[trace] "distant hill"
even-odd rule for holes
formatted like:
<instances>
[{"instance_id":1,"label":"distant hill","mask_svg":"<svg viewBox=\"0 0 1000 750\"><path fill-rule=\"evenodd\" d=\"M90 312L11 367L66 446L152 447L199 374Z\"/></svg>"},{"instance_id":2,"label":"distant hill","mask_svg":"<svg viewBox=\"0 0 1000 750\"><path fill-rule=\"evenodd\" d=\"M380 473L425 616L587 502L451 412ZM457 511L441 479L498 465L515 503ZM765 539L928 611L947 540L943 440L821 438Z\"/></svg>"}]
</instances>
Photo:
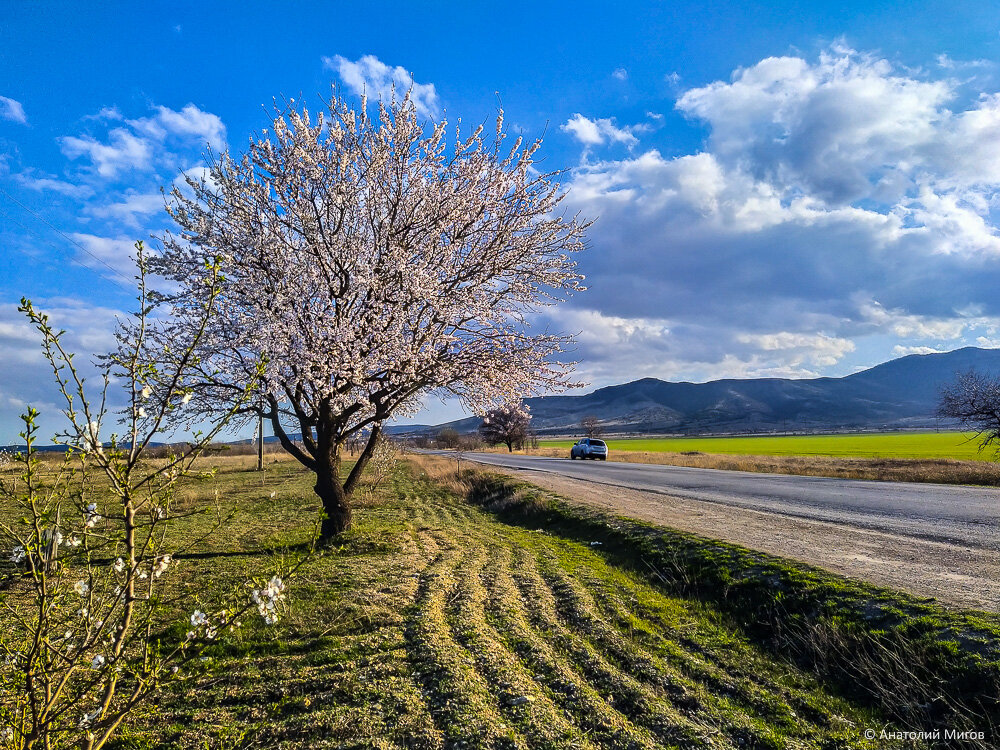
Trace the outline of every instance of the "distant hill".
<instances>
[{"instance_id":1,"label":"distant hill","mask_svg":"<svg viewBox=\"0 0 1000 750\"><path fill-rule=\"evenodd\" d=\"M577 433L583 416L597 416L607 432L694 433L797 430L816 431L836 429L894 429L937 425L935 413L941 387L953 381L957 374L973 368L986 373L1000 374L1000 350L969 347L945 353L906 356L842 378L788 379L784 378L726 379L704 383L670 382L647 378L620 385L601 388L589 394L577 396L551 396L526 399L533 415L533 425L540 434ZM462 433L476 430L481 420L472 416L432 428L452 427Z\"/></svg>"}]
</instances>

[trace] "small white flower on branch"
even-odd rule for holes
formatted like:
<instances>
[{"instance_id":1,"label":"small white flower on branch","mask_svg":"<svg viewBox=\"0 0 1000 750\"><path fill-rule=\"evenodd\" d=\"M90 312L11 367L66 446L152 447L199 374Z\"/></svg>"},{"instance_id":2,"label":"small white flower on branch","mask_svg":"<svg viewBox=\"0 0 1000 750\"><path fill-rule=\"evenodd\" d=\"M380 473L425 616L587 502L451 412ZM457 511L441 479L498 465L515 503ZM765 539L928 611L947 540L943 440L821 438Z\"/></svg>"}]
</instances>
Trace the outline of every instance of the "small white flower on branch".
<instances>
[{"instance_id":1,"label":"small white flower on branch","mask_svg":"<svg viewBox=\"0 0 1000 750\"><path fill-rule=\"evenodd\" d=\"M152 392L152 388L146 384L141 391L141 396L143 400L147 399L151 396Z\"/></svg>"},{"instance_id":2,"label":"small white flower on branch","mask_svg":"<svg viewBox=\"0 0 1000 750\"><path fill-rule=\"evenodd\" d=\"M100 518L100 514L97 511L97 507L96 503L91 503L87 505L84 515L85 525L86 528L90 528L94 527Z\"/></svg>"},{"instance_id":3,"label":"small white flower on branch","mask_svg":"<svg viewBox=\"0 0 1000 750\"><path fill-rule=\"evenodd\" d=\"M77 535L72 535L65 540L65 546L72 547L79 547L82 541Z\"/></svg>"},{"instance_id":4,"label":"small white flower on branch","mask_svg":"<svg viewBox=\"0 0 1000 750\"><path fill-rule=\"evenodd\" d=\"M91 725L93 721L99 718L101 714L101 709L99 708L90 713L84 713L78 725L78 728L87 728Z\"/></svg>"},{"instance_id":5,"label":"small white flower on branch","mask_svg":"<svg viewBox=\"0 0 1000 750\"><path fill-rule=\"evenodd\" d=\"M126 566L124 561L120 556L114 564L113 568L115 572L120 574L124 571Z\"/></svg>"},{"instance_id":6,"label":"small white flower on branch","mask_svg":"<svg viewBox=\"0 0 1000 750\"><path fill-rule=\"evenodd\" d=\"M192 397L192 393L188 392L189 393L185 393L180 402L182 404L186 404L190 401Z\"/></svg>"},{"instance_id":7,"label":"small white flower on branch","mask_svg":"<svg viewBox=\"0 0 1000 750\"><path fill-rule=\"evenodd\" d=\"M103 453L102 446L99 437L100 424L96 421L91 421L84 427L80 437L82 449L86 452L92 452Z\"/></svg>"},{"instance_id":8,"label":"small white flower on branch","mask_svg":"<svg viewBox=\"0 0 1000 750\"><path fill-rule=\"evenodd\" d=\"M89 584L86 580L80 580L74 584L73 589L78 595L83 596L87 595L90 589Z\"/></svg>"},{"instance_id":9,"label":"small white flower on branch","mask_svg":"<svg viewBox=\"0 0 1000 750\"><path fill-rule=\"evenodd\" d=\"M208 620L206 614L196 609L193 613L190 618L191 624L196 627L208 624Z\"/></svg>"},{"instance_id":10,"label":"small white flower on branch","mask_svg":"<svg viewBox=\"0 0 1000 750\"><path fill-rule=\"evenodd\" d=\"M99 654L93 657L91 664L91 669L96 670L102 669L106 662L105 656Z\"/></svg>"},{"instance_id":11,"label":"small white flower on branch","mask_svg":"<svg viewBox=\"0 0 1000 750\"><path fill-rule=\"evenodd\" d=\"M22 562L27 556L25 548L19 545L13 548L10 558L11 562L16 564Z\"/></svg>"},{"instance_id":12,"label":"small white flower on branch","mask_svg":"<svg viewBox=\"0 0 1000 750\"><path fill-rule=\"evenodd\" d=\"M165 572L172 561L171 555L167 554L157 558L153 573L154 577L158 578Z\"/></svg>"},{"instance_id":13,"label":"small white flower on branch","mask_svg":"<svg viewBox=\"0 0 1000 750\"><path fill-rule=\"evenodd\" d=\"M147 414L144 408L140 407L137 411L137 417L141 419L142 418L146 418Z\"/></svg>"}]
</instances>

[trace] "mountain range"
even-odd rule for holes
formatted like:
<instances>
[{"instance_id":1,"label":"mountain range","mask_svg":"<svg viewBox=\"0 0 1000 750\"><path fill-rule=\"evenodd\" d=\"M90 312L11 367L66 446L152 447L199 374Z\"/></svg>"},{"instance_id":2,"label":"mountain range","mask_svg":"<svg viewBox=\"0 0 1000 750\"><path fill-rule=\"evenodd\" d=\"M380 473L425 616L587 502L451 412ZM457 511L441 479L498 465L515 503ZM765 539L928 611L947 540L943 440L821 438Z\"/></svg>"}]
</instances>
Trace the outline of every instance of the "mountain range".
<instances>
[{"instance_id":1,"label":"mountain range","mask_svg":"<svg viewBox=\"0 0 1000 750\"><path fill-rule=\"evenodd\" d=\"M717 380L703 383L671 382L651 378L600 388L588 394L548 396L525 399L532 412L532 425L540 435L574 434L580 431L580 420L587 416L596 416L606 432L695 434L782 431L818 431L838 429L894 429L934 426L942 423L934 416L942 387L953 381L957 374L973 369L986 373L1000 374L1000 350L968 347L949 352L905 356L847 376L804 379L772 378ZM477 429L481 420L476 416L432 427L418 426L392 428L394 433L435 431L448 427L467 433Z\"/></svg>"}]
</instances>

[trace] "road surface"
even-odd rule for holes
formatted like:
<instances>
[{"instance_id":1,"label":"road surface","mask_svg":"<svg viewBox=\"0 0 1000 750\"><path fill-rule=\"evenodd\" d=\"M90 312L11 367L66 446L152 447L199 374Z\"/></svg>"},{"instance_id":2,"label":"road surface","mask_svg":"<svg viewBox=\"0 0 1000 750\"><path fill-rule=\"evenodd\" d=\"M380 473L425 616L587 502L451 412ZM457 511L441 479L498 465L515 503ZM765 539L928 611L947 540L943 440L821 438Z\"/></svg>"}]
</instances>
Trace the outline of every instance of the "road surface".
<instances>
[{"instance_id":1,"label":"road surface","mask_svg":"<svg viewBox=\"0 0 1000 750\"><path fill-rule=\"evenodd\" d=\"M908 537L1000 552L1000 492L996 488L858 480L755 473L648 464L574 460L559 458L488 453L463 453L462 459L503 468L558 476L612 488L618 488L740 508L811 521L820 521ZM628 516L628 507L622 506L621 512Z\"/></svg>"}]
</instances>

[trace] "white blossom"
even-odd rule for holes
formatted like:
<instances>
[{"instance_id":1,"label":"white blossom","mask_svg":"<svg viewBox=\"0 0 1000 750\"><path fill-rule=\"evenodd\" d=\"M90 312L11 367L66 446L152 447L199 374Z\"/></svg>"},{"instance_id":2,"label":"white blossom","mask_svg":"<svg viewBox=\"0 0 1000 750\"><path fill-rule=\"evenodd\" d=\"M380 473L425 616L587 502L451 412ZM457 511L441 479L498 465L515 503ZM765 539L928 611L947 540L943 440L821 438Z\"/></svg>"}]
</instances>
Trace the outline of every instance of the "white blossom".
<instances>
[{"instance_id":1,"label":"white blossom","mask_svg":"<svg viewBox=\"0 0 1000 750\"><path fill-rule=\"evenodd\" d=\"M27 555L26 551L24 547L20 545L13 547L11 554L10 558L9 558L11 562L16 564L21 562L26 559Z\"/></svg>"},{"instance_id":2,"label":"white blossom","mask_svg":"<svg viewBox=\"0 0 1000 750\"><path fill-rule=\"evenodd\" d=\"M91 663L91 669L95 670L99 670L105 665L106 661L105 657L100 654L96 654Z\"/></svg>"},{"instance_id":3,"label":"white blossom","mask_svg":"<svg viewBox=\"0 0 1000 750\"><path fill-rule=\"evenodd\" d=\"M74 534L69 537L65 540L65 545L69 547L78 547L82 542L82 540Z\"/></svg>"},{"instance_id":4,"label":"white blossom","mask_svg":"<svg viewBox=\"0 0 1000 750\"><path fill-rule=\"evenodd\" d=\"M85 596L89 592L90 588L89 584L87 580L80 580L74 584L73 589L77 594L81 596Z\"/></svg>"},{"instance_id":5,"label":"white blossom","mask_svg":"<svg viewBox=\"0 0 1000 750\"><path fill-rule=\"evenodd\" d=\"M94 527L100 518L100 515L97 511L97 503L91 503L87 505L84 515L85 527L90 528Z\"/></svg>"},{"instance_id":6,"label":"white blossom","mask_svg":"<svg viewBox=\"0 0 1000 750\"><path fill-rule=\"evenodd\" d=\"M147 400L151 396L152 392L152 388L146 384L142 389L140 393L142 399Z\"/></svg>"},{"instance_id":7,"label":"white blossom","mask_svg":"<svg viewBox=\"0 0 1000 750\"><path fill-rule=\"evenodd\" d=\"M171 555L167 554L160 557L156 560L153 572L154 577L160 577L165 572L172 561Z\"/></svg>"},{"instance_id":8,"label":"white blossom","mask_svg":"<svg viewBox=\"0 0 1000 750\"><path fill-rule=\"evenodd\" d=\"M189 393L185 393L180 402L181 404L185 404L189 403L192 397L192 393L188 392Z\"/></svg>"},{"instance_id":9,"label":"white blossom","mask_svg":"<svg viewBox=\"0 0 1000 750\"><path fill-rule=\"evenodd\" d=\"M259 613L268 625L274 625L279 620L278 606L284 598L285 586L281 578L275 574L264 589L253 589L251 596L253 602L257 605Z\"/></svg>"},{"instance_id":10,"label":"white blossom","mask_svg":"<svg viewBox=\"0 0 1000 750\"><path fill-rule=\"evenodd\" d=\"M125 561L120 557L114 562L113 568L115 572L120 574L125 570L126 566Z\"/></svg>"},{"instance_id":11,"label":"white blossom","mask_svg":"<svg viewBox=\"0 0 1000 750\"><path fill-rule=\"evenodd\" d=\"M208 624L207 616L201 611L196 609L193 613L190 618L191 624L196 627Z\"/></svg>"},{"instance_id":12,"label":"white blossom","mask_svg":"<svg viewBox=\"0 0 1000 750\"><path fill-rule=\"evenodd\" d=\"M84 713L78 725L78 728L86 728L90 727L92 723L101 716L101 710L99 707L92 712L88 713Z\"/></svg>"},{"instance_id":13,"label":"white blossom","mask_svg":"<svg viewBox=\"0 0 1000 750\"><path fill-rule=\"evenodd\" d=\"M103 449L99 438L100 424L96 421L91 421L81 429L80 440L80 445L85 452L92 452L103 453Z\"/></svg>"}]
</instances>

